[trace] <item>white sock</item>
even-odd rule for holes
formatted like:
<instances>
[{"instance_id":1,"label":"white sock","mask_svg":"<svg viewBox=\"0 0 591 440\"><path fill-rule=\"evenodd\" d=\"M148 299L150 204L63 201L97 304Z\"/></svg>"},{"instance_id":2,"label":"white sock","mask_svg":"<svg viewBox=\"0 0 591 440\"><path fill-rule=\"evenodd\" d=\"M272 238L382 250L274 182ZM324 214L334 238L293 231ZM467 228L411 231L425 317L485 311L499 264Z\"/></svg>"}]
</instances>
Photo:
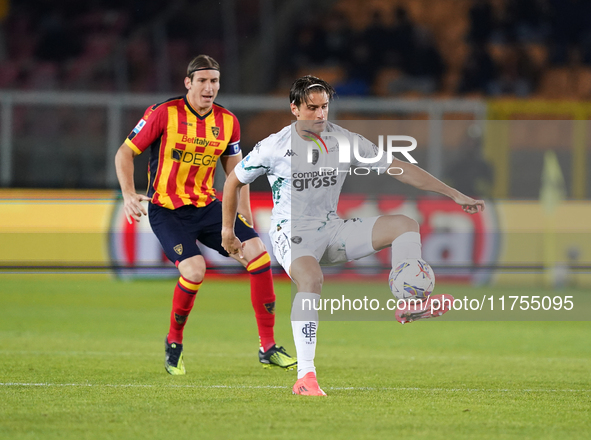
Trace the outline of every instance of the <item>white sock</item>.
<instances>
[{"instance_id":1,"label":"white sock","mask_svg":"<svg viewBox=\"0 0 591 440\"><path fill-rule=\"evenodd\" d=\"M295 344L298 364L298 380L310 372L316 373L314 363L316 344L316 334L318 326L318 311L314 308L318 308L318 304L320 300L320 295L314 293L302 292L298 292L295 296L292 306L291 318L293 335Z\"/></svg>"},{"instance_id":2,"label":"white sock","mask_svg":"<svg viewBox=\"0 0 591 440\"><path fill-rule=\"evenodd\" d=\"M412 258L421 258L421 238L419 232L405 232L396 238L392 243L391 251L392 253L392 267L395 267L397 263L405 259Z\"/></svg>"}]
</instances>

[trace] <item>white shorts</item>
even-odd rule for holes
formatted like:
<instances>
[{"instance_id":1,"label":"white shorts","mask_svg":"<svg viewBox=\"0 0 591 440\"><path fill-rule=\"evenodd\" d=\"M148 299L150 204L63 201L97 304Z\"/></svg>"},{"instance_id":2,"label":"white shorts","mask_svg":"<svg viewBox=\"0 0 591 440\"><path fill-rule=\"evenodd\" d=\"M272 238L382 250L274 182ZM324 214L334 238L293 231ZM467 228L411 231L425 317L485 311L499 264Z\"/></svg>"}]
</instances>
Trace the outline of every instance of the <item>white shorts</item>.
<instances>
[{"instance_id":1,"label":"white shorts","mask_svg":"<svg viewBox=\"0 0 591 440\"><path fill-rule=\"evenodd\" d=\"M357 218L345 220L341 219L335 219L324 222L297 222L296 227L290 220L283 220L269 233L272 241L274 255L289 276L291 264L295 259L305 256L312 256L323 266L337 265L368 256L376 252L372 245L372 229L379 216L366 218Z\"/></svg>"}]
</instances>

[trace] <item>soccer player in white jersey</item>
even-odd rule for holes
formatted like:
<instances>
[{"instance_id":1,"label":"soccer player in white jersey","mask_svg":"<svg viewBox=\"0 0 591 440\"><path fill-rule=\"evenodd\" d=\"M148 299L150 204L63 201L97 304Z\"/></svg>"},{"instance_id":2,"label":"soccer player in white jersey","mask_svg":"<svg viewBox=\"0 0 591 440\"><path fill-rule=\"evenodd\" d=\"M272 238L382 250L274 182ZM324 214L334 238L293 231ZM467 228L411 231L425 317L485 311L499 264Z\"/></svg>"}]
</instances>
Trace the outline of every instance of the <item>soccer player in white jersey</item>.
<instances>
[{"instance_id":1,"label":"soccer player in white jersey","mask_svg":"<svg viewBox=\"0 0 591 440\"><path fill-rule=\"evenodd\" d=\"M275 257L298 287L292 306L291 320L298 361L298 379L293 388L293 394L326 396L318 384L314 362L318 321L318 312L303 305L319 302L323 281L321 265L343 263L365 257L391 245L393 267L401 260L421 257L419 226L416 221L403 215L385 215L348 221L339 218L336 213L339 195L347 174L336 170L365 165L353 157L350 164L339 163L338 136L345 136L351 145L357 142L360 157L375 158L379 149L368 140L327 121L330 100L335 90L325 81L310 75L295 80L290 91L290 108L297 121L260 142L235 168L226 181L223 195L222 245L229 254L242 254L242 245L233 231L237 208L239 189L266 173L272 189L274 206L272 213L270 234ZM402 182L423 190L436 192L448 196L469 213L474 214L484 209L484 201L473 199L448 186L417 166L394 158L389 164L384 153L382 158L372 166ZM413 319L433 317L428 306ZM315 143L320 151L313 149Z\"/></svg>"}]
</instances>

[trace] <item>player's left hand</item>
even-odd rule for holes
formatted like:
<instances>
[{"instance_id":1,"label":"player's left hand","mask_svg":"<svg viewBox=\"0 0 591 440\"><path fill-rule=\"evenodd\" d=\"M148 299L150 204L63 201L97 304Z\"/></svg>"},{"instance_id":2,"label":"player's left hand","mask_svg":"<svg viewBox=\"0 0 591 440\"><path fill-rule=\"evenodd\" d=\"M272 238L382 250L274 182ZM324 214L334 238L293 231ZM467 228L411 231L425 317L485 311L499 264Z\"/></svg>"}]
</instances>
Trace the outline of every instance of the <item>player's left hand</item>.
<instances>
[{"instance_id":1,"label":"player's left hand","mask_svg":"<svg viewBox=\"0 0 591 440\"><path fill-rule=\"evenodd\" d=\"M233 229L229 231L222 229L222 246L226 251L230 255L238 254L239 258L244 258L243 249L244 245L235 235Z\"/></svg>"},{"instance_id":2,"label":"player's left hand","mask_svg":"<svg viewBox=\"0 0 591 440\"><path fill-rule=\"evenodd\" d=\"M462 208L466 213L473 214L483 211L485 208L485 202L482 200L477 200L460 193L460 194L453 199L458 204L462 206Z\"/></svg>"}]
</instances>

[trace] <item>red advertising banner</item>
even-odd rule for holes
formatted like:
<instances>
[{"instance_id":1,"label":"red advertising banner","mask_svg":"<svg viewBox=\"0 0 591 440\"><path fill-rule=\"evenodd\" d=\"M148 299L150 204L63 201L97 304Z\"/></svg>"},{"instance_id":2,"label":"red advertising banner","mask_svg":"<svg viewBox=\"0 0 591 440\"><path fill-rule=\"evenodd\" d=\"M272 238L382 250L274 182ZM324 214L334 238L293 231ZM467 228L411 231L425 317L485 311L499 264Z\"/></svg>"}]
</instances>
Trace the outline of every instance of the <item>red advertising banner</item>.
<instances>
[{"instance_id":1,"label":"red advertising banner","mask_svg":"<svg viewBox=\"0 0 591 440\"><path fill-rule=\"evenodd\" d=\"M475 271L473 267L495 264L498 258L500 236L493 205L489 203L483 213L471 215L464 212L452 200L440 198L426 198L408 199L400 197L384 196L377 198L369 198L363 195L342 195L339 202L339 215L343 218L404 214L418 221L421 230L423 258L436 268L439 279L449 278L458 281L483 283L488 281L488 271ZM121 276L176 276L176 269L165 257L158 242L145 218L139 223L130 224L126 221L120 200L114 210L109 236L111 265L124 268L118 271ZM391 266L389 249L385 249L372 256L337 267L326 268L326 275L365 277L389 271ZM250 198L255 227L270 252L273 264L277 264L271 252L272 248L268 233L272 202L271 193L253 193ZM230 258L224 257L204 246L200 246L211 273L243 273L242 266ZM284 271L277 266L276 275Z\"/></svg>"}]
</instances>

